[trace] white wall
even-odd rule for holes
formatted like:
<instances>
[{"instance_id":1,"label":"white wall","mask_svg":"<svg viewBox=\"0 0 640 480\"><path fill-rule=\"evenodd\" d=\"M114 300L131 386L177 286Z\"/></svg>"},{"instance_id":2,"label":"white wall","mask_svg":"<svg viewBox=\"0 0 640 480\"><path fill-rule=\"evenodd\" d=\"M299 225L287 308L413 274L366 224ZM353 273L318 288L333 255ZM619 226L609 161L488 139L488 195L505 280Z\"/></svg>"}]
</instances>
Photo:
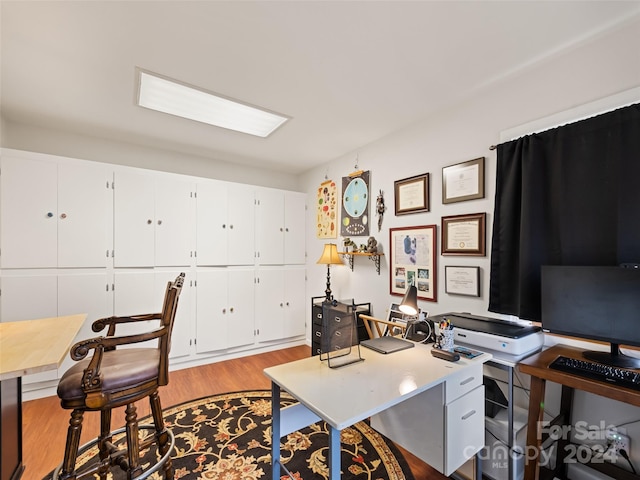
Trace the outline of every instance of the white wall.
<instances>
[{"instance_id":1,"label":"white wall","mask_svg":"<svg viewBox=\"0 0 640 480\"><path fill-rule=\"evenodd\" d=\"M352 172L357 156L360 169L371 171L371 208L375 207L375 195L383 189L387 208L381 233L377 233L376 216L371 219L372 233L381 244L386 255L389 251L389 228L395 227L436 224L439 237L441 216L487 212L487 257L445 257L438 255L438 302L421 301L420 306L433 314L455 311L469 312L480 315L499 316L488 311L489 264L495 189L496 155L488 146L499 142L502 132L536 120L633 89L640 86L640 59L636 46L640 44L640 19L610 33L541 63L481 91L455 108L361 148L357 151L301 175L301 187L309 194L308 204L313 207L317 188L326 175L340 184L342 177ZM357 257L353 273L346 267L332 268L331 285L336 299L354 298L357 302L372 301L374 316L383 317L390 302L398 302L400 297L389 295L389 263L387 255L383 259L380 277L375 272L373 263ZM473 159L485 156L486 180L484 199L444 205L441 200L442 167ZM576 391L574 420L582 419L590 425L598 425L602 420L608 425L617 425L633 420L640 420L640 409ZM430 173L430 212L396 217L394 213L393 181L426 172ZM481 298L450 296L444 292L444 265L481 266ZM328 240L317 239L315 232L315 211L311 207L307 217L308 297L322 295L325 287L326 267L314 264ZM640 442L640 423L626 426L632 439L631 458L636 464L640 459ZM357 243L364 243L365 238L355 238Z\"/></svg>"},{"instance_id":2,"label":"white wall","mask_svg":"<svg viewBox=\"0 0 640 480\"><path fill-rule=\"evenodd\" d=\"M62 131L41 128L9 121L4 118L0 126L0 146L7 148L36 152L107 163L124 165L208 178L289 190L298 190L298 179L293 175L263 169L228 163L217 159L185 154L161 149L85 136Z\"/></svg>"},{"instance_id":3,"label":"white wall","mask_svg":"<svg viewBox=\"0 0 640 480\"><path fill-rule=\"evenodd\" d=\"M487 257L438 256L438 302L421 301L421 307L433 314L455 311L466 311L481 315L496 316L488 312L489 262L495 189L496 155L489 147L499 142L502 131L624 91L640 85L640 58L631 46L640 44L640 19L610 34L549 60L476 93L474 97L421 123L391 135L302 175L300 186L309 194L309 205L313 206L317 188L326 176L340 183L342 177L353 171L357 157L360 169L371 171L371 208L375 208L375 197L379 190L383 190L387 208L381 233L377 231L375 216L371 218L371 235L375 236L385 253L380 276L375 273L373 263L363 258L356 258L354 272L342 267L332 268L332 289L336 298L354 298L358 301L373 301L375 316L384 316L388 304L401 298L389 295L389 228L395 227L436 224L439 238L441 216L487 212ZM473 159L485 156L486 182L484 199L442 205L442 167ZM426 172L430 174L430 212L395 217L394 212L394 181ZM481 298L448 295L444 291L444 265L481 266ZM317 239L315 232L315 212L312 206L308 213L307 249L308 253L308 295L321 295L325 287L326 269L315 264L327 240ZM366 237L357 237L356 243L366 243Z\"/></svg>"}]
</instances>

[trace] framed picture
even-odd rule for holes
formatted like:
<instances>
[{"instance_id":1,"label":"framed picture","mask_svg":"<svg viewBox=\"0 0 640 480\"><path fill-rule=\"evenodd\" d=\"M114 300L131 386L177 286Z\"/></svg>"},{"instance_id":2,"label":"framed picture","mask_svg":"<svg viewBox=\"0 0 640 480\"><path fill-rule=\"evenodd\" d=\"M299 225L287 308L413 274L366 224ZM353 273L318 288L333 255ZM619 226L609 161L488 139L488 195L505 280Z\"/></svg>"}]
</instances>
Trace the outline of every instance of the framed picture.
<instances>
[{"instance_id":1,"label":"framed picture","mask_svg":"<svg viewBox=\"0 0 640 480\"><path fill-rule=\"evenodd\" d=\"M476 266L445 266L445 292L450 294L480 297L480 268Z\"/></svg>"},{"instance_id":2,"label":"framed picture","mask_svg":"<svg viewBox=\"0 0 640 480\"><path fill-rule=\"evenodd\" d=\"M443 204L458 202L475 199L484 198L484 156L471 160L442 168L442 200Z\"/></svg>"},{"instance_id":3,"label":"framed picture","mask_svg":"<svg viewBox=\"0 0 640 480\"><path fill-rule=\"evenodd\" d=\"M395 216L399 215L429 211L429 173L423 174L395 181L394 183L395 203Z\"/></svg>"},{"instance_id":4,"label":"framed picture","mask_svg":"<svg viewBox=\"0 0 640 480\"><path fill-rule=\"evenodd\" d=\"M436 225L428 225L412 227L390 228L390 294L403 296L410 285L416 285L418 298L429 301L437 301L436 277L437 273L436 258Z\"/></svg>"},{"instance_id":5,"label":"framed picture","mask_svg":"<svg viewBox=\"0 0 640 480\"><path fill-rule=\"evenodd\" d=\"M473 214L442 217L442 224L441 228L442 236L441 243L442 255L458 255L485 256L485 233L486 213Z\"/></svg>"}]
</instances>

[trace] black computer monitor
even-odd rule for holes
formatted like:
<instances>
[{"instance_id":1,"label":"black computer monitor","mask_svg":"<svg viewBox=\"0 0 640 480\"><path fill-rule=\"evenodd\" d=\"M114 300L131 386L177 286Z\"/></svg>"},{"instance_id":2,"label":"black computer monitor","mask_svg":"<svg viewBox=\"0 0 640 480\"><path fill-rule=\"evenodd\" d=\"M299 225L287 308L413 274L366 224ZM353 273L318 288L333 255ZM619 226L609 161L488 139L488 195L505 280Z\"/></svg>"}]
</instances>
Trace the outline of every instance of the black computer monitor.
<instances>
[{"instance_id":1,"label":"black computer monitor","mask_svg":"<svg viewBox=\"0 0 640 480\"><path fill-rule=\"evenodd\" d=\"M587 358L603 363L628 368L640 368L640 360L620 353L619 346L624 345L640 347L640 268L616 266L543 266L541 273L541 299L542 325L544 330L554 333L591 340L601 341L610 344L609 352L588 351L584 353Z\"/></svg>"}]
</instances>

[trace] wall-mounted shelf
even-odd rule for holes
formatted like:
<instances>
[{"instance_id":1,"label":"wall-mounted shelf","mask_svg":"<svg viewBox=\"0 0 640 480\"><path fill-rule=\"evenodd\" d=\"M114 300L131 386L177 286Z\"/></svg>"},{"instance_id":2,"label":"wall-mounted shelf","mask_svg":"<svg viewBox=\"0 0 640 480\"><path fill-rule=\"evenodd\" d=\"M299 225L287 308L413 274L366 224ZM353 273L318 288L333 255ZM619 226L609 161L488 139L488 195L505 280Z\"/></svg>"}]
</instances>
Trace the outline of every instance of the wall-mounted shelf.
<instances>
[{"instance_id":1,"label":"wall-mounted shelf","mask_svg":"<svg viewBox=\"0 0 640 480\"><path fill-rule=\"evenodd\" d=\"M362 256L367 257L374 262L377 273L380 275L380 257L384 255L383 253L377 253L355 252L337 252L348 260L350 268L353 272L354 266L354 256Z\"/></svg>"}]
</instances>

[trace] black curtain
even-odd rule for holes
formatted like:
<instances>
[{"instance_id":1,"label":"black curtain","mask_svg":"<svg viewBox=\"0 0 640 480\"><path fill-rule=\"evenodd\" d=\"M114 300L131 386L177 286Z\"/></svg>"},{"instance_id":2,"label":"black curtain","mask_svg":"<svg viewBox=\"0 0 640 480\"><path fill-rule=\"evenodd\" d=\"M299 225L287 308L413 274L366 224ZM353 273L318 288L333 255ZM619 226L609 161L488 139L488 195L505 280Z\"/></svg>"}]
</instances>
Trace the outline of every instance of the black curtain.
<instances>
[{"instance_id":1,"label":"black curtain","mask_svg":"<svg viewBox=\"0 0 640 480\"><path fill-rule=\"evenodd\" d=\"M628 262L640 262L640 104L635 104L608 113L502 144L497 148L497 177L491 258L489 311L540 321L540 266L545 265L615 265Z\"/></svg>"}]
</instances>

